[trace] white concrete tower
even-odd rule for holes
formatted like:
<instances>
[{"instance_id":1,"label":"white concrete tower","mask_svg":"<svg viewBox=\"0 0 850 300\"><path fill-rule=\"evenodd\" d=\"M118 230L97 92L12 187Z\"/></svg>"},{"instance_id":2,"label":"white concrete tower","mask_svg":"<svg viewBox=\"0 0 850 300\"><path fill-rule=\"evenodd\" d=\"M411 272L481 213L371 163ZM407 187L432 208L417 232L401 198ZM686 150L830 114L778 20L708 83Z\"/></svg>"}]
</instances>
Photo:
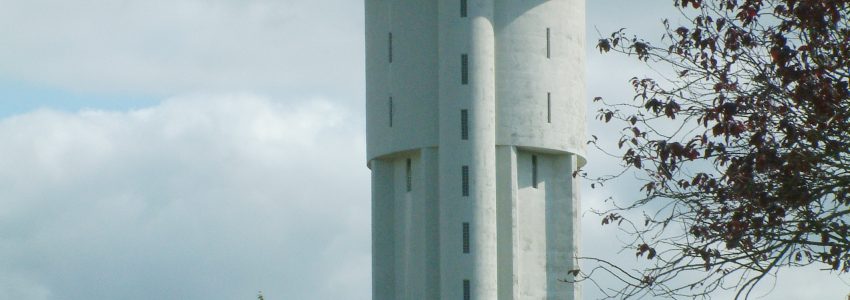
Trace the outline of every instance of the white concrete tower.
<instances>
[{"instance_id":1,"label":"white concrete tower","mask_svg":"<svg viewBox=\"0 0 850 300\"><path fill-rule=\"evenodd\" d=\"M585 121L584 48L585 0L365 0L366 22L367 124L367 160L372 172L373 299L580 299L579 287L561 281L569 278L568 271L574 269L579 239L578 216L580 199L573 171L584 163Z\"/></svg>"}]
</instances>

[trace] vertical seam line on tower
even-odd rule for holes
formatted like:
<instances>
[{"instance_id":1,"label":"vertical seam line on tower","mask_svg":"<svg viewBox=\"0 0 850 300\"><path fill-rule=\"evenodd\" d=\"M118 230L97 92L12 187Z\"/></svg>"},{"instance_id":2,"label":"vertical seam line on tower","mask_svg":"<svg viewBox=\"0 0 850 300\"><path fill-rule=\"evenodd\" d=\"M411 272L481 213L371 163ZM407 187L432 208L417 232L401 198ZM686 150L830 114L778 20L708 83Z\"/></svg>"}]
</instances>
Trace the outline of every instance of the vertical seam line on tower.
<instances>
[{"instance_id":1,"label":"vertical seam line on tower","mask_svg":"<svg viewBox=\"0 0 850 300\"><path fill-rule=\"evenodd\" d=\"M469 167L465 165L463 166L462 167L462 196L467 197L465 196L469 196Z\"/></svg>"},{"instance_id":2,"label":"vertical seam line on tower","mask_svg":"<svg viewBox=\"0 0 850 300\"><path fill-rule=\"evenodd\" d=\"M462 240L463 238L462 249L463 253L467 254L470 253L470 224L466 222L465 221L462 225L462 236L463 234Z\"/></svg>"},{"instance_id":3,"label":"vertical seam line on tower","mask_svg":"<svg viewBox=\"0 0 850 300\"><path fill-rule=\"evenodd\" d=\"M466 0L460 0L461 8L461 18L463 18L467 17L467 11L468 1Z\"/></svg>"},{"instance_id":4,"label":"vertical seam line on tower","mask_svg":"<svg viewBox=\"0 0 850 300\"><path fill-rule=\"evenodd\" d=\"M468 110L466 109L462 109L461 112L461 140L468 140L469 136L468 125Z\"/></svg>"},{"instance_id":5,"label":"vertical seam line on tower","mask_svg":"<svg viewBox=\"0 0 850 300\"><path fill-rule=\"evenodd\" d=\"M407 192L413 191L412 190L412 161L409 157L406 161L406 188Z\"/></svg>"},{"instance_id":6,"label":"vertical seam line on tower","mask_svg":"<svg viewBox=\"0 0 850 300\"><path fill-rule=\"evenodd\" d=\"M463 282L463 299L466 300L470 300L471 298L471 287L470 280L466 279L464 279Z\"/></svg>"},{"instance_id":7,"label":"vertical seam line on tower","mask_svg":"<svg viewBox=\"0 0 850 300\"><path fill-rule=\"evenodd\" d=\"M462 54L461 57L461 84L466 85L468 84L469 75L468 72L468 54Z\"/></svg>"},{"instance_id":8,"label":"vertical seam line on tower","mask_svg":"<svg viewBox=\"0 0 850 300\"><path fill-rule=\"evenodd\" d=\"M532 184L533 188L538 188L538 160L536 155L532 155Z\"/></svg>"}]
</instances>

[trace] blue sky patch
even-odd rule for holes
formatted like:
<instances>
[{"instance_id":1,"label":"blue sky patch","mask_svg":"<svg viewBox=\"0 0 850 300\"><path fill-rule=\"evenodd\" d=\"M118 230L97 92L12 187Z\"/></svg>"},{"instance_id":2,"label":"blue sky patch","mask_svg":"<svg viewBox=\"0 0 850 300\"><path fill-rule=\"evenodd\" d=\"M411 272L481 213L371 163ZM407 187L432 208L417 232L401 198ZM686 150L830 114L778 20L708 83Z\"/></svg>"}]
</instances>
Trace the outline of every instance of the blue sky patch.
<instances>
[{"instance_id":1,"label":"blue sky patch","mask_svg":"<svg viewBox=\"0 0 850 300\"><path fill-rule=\"evenodd\" d=\"M114 110L125 110L148 107L159 103L162 98L149 96L114 93L92 93L72 91L65 89L31 83L9 80L0 80L0 118L24 113L41 108L46 108L64 111L73 112L85 109Z\"/></svg>"}]
</instances>

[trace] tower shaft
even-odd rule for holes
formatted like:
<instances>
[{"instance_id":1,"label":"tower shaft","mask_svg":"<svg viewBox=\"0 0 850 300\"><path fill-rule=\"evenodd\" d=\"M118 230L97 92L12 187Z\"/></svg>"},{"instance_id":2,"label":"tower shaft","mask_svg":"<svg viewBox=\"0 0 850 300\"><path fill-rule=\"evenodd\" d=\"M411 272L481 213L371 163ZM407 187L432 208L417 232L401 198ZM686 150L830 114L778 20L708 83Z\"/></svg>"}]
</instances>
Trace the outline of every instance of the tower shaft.
<instances>
[{"instance_id":1,"label":"tower shaft","mask_svg":"<svg viewBox=\"0 0 850 300\"><path fill-rule=\"evenodd\" d=\"M579 288L563 281L574 267L578 246L578 225L579 197L572 173L584 162L584 0L366 0L367 138L368 163L372 171L373 299L579 299Z\"/></svg>"}]
</instances>

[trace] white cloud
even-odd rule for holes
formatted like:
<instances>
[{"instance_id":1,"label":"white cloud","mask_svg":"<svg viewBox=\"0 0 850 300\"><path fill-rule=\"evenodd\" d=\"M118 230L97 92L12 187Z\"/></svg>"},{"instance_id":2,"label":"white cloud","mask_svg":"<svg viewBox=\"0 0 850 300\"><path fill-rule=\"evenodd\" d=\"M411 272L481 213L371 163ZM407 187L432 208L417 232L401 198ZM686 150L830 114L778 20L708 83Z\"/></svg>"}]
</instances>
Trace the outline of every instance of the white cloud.
<instances>
[{"instance_id":1,"label":"white cloud","mask_svg":"<svg viewBox=\"0 0 850 300\"><path fill-rule=\"evenodd\" d=\"M165 95L199 91L206 92L254 91L297 94L320 93L342 95L363 94L363 5L361 1L339 0L295 1L253 0L113 1L91 0L69 1L41 0L24 1L0 0L0 77L40 83L75 91L135 93Z\"/></svg>"},{"instance_id":2,"label":"white cloud","mask_svg":"<svg viewBox=\"0 0 850 300\"><path fill-rule=\"evenodd\" d=\"M241 95L226 97L192 97L172 99L152 108L125 112L89 111L68 113L44 110L0 120L0 241L0 299L253 299L259 289L270 299L368 299L370 287L369 268L369 188L362 129L352 125L352 115L323 100L315 99L292 106L254 96Z\"/></svg>"}]
</instances>

